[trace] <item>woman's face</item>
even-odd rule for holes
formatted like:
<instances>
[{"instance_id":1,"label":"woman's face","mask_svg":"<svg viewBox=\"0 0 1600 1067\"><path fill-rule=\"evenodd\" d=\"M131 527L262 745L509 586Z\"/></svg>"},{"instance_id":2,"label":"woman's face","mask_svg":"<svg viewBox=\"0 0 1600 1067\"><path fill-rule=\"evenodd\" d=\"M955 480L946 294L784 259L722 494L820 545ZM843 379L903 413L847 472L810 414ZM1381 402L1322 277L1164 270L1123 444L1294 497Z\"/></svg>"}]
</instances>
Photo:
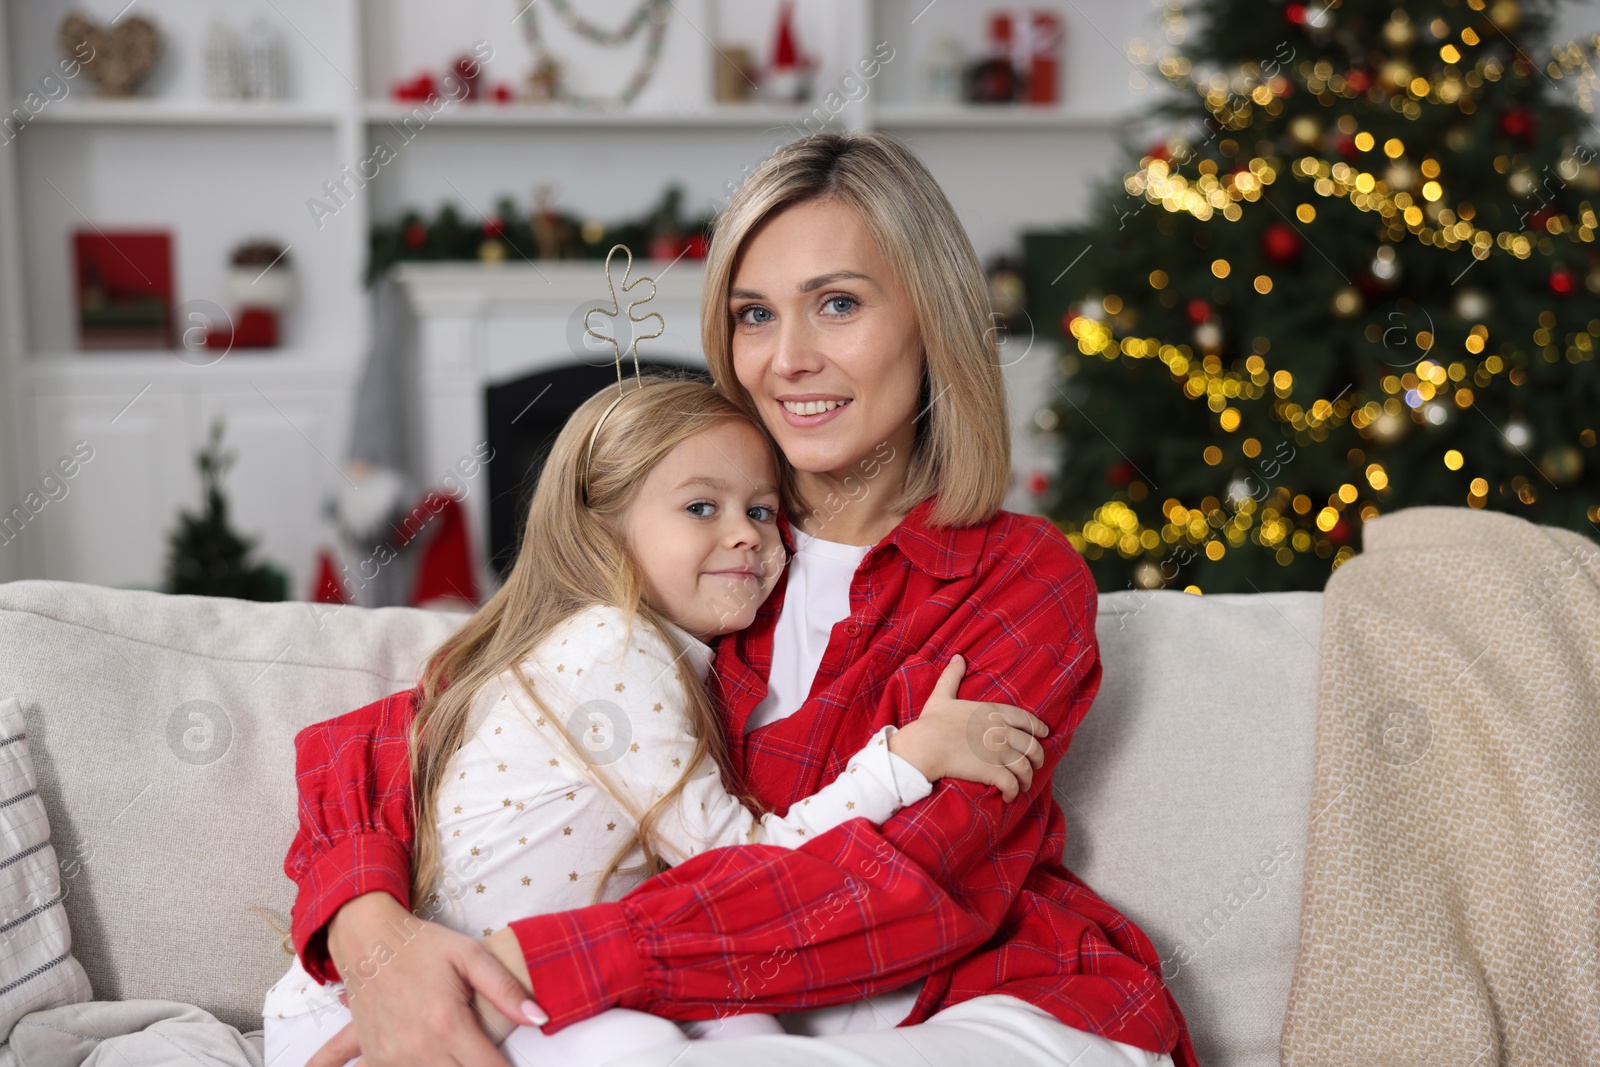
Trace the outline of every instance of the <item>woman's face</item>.
<instances>
[{"instance_id":1,"label":"woman's face","mask_svg":"<svg viewBox=\"0 0 1600 1067\"><path fill-rule=\"evenodd\" d=\"M800 202L765 220L748 234L735 266L729 297L733 370L785 456L798 472L844 476L886 441L907 456L912 443L923 368L922 346L914 309L860 215L847 204L821 199Z\"/></svg>"}]
</instances>

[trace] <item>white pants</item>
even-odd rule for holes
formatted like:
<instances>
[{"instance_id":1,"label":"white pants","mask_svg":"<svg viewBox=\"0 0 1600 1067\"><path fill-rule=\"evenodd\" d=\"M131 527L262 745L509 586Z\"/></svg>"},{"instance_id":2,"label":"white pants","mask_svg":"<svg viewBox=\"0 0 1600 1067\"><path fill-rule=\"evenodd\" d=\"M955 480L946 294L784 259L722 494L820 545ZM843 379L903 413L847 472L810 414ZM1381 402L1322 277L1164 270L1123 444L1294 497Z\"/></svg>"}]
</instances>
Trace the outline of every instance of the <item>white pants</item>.
<instances>
[{"instance_id":1,"label":"white pants","mask_svg":"<svg viewBox=\"0 0 1600 1067\"><path fill-rule=\"evenodd\" d=\"M548 1035L533 1027L518 1027L500 1047L513 1067L742 1067L754 1063L767 1067L896 1067L913 1062L933 1067L969 1067L1001 1062L1008 1067L1173 1067L1170 1055L1153 1053L1066 1026L1043 1009L1008 995L992 993L949 1007L919 1025L813 1036L785 1034L772 1016L747 1013L714 1020L679 1023L629 1009L612 1009ZM351 1019L347 1009L340 1009L265 1021L265 1067L300 1067Z\"/></svg>"},{"instance_id":2,"label":"white pants","mask_svg":"<svg viewBox=\"0 0 1600 1067\"><path fill-rule=\"evenodd\" d=\"M597 1067L619 1056L645 1050L681 1049L693 1040L712 1041L785 1033L774 1015L743 1013L713 1020L677 1022L631 1009L615 1008L570 1025L550 1036L535 1027L519 1026L510 1033L499 1049L514 1067ZM347 1007L333 1006L290 1017L264 1019L263 1056L265 1067L302 1067L321 1047L353 1019ZM345 1067L358 1062L352 1058Z\"/></svg>"}]
</instances>

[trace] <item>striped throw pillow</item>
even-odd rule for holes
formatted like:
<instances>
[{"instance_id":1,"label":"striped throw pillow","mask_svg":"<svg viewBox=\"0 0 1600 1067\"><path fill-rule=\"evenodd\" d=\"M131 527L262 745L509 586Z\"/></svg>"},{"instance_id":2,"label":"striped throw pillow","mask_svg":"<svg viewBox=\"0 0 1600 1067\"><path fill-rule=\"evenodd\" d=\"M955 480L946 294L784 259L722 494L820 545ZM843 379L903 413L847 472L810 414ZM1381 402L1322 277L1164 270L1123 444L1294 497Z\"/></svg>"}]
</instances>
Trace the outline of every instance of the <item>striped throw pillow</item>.
<instances>
[{"instance_id":1,"label":"striped throw pillow","mask_svg":"<svg viewBox=\"0 0 1600 1067\"><path fill-rule=\"evenodd\" d=\"M5 1044L15 1023L29 1012L91 1000L92 992L84 970L70 952L70 933L63 903L64 891L43 802L38 793L20 702L15 697L0 700L0 1053L7 1051Z\"/></svg>"}]
</instances>

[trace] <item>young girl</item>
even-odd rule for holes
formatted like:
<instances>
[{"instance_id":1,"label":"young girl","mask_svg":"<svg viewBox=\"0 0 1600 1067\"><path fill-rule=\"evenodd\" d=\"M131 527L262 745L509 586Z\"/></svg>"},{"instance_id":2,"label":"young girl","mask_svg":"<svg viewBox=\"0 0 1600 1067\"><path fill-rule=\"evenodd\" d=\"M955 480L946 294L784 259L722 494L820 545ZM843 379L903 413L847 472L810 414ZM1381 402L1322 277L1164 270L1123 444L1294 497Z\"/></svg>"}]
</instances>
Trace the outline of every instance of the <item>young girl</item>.
<instances>
[{"instance_id":1,"label":"young girl","mask_svg":"<svg viewBox=\"0 0 1600 1067\"><path fill-rule=\"evenodd\" d=\"M410 742L416 837L412 874L414 912L484 938L514 919L619 897L648 877L705 850L750 842L793 848L851 818L882 820L931 793L934 778L949 776L997 785L1011 799L1043 758L1044 723L1023 712L968 742L969 705L954 699L954 669L916 721L877 732L834 780L784 814L755 816L722 783L732 779L718 719L704 687L712 637L748 626L787 561L777 525L779 494L776 461L766 435L713 387L699 382L653 378L589 398L558 435L534 493L517 562L501 590L425 664ZM743 1014L684 1024L627 1009L613 1009L549 1035L506 1019L479 998L491 1034L514 1063L577 1066L675 1042L783 1032L771 1015ZM351 1019L340 982L323 988L296 962L265 998L265 1060L274 1067L299 1067ZM364 977L385 960L340 961Z\"/></svg>"}]
</instances>

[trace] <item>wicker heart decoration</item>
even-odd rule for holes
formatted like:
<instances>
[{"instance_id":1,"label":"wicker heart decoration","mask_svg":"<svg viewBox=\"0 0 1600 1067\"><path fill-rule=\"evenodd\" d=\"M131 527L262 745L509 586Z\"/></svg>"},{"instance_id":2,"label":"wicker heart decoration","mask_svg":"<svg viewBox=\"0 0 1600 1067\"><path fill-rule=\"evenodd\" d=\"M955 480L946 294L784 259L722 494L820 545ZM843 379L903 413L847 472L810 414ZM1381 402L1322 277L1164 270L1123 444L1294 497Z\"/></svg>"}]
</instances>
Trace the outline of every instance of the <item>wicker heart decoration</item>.
<instances>
[{"instance_id":1,"label":"wicker heart decoration","mask_svg":"<svg viewBox=\"0 0 1600 1067\"><path fill-rule=\"evenodd\" d=\"M98 84L104 96L126 96L131 94L150 71L161 51L161 36L155 25L142 17L134 16L117 23L109 32L83 15L71 14L64 19L60 27L59 43L67 55L82 60L82 68ZM89 57L83 60L83 45L88 45Z\"/></svg>"}]
</instances>

